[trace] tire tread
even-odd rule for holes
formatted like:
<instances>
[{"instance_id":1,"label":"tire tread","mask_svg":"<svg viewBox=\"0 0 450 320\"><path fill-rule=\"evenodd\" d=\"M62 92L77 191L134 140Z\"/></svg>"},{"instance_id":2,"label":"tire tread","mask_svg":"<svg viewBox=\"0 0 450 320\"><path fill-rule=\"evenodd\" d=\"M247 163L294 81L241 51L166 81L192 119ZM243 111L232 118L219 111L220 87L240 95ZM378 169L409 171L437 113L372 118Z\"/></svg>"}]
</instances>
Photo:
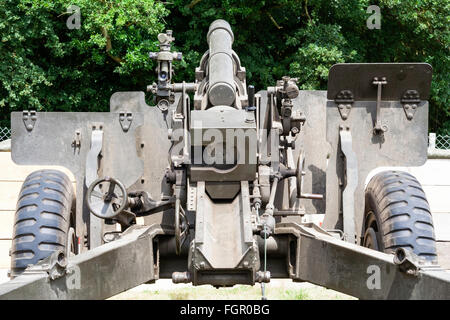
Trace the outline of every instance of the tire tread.
<instances>
[{"instance_id":1,"label":"tire tread","mask_svg":"<svg viewBox=\"0 0 450 320\"><path fill-rule=\"evenodd\" d=\"M32 265L37 263L50 255L59 248L64 250L66 246L67 231L70 224L70 213L74 194L71 182L65 173L55 170L39 170L28 175L23 184L18 198L14 222L13 237L11 253L11 277L15 277L24 271L28 265Z\"/></svg>"},{"instance_id":2,"label":"tire tread","mask_svg":"<svg viewBox=\"0 0 450 320\"><path fill-rule=\"evenodd\" d=\"M426 196L419 182L411 174L400 171L385 171L374 176L370 181L366 190L366 203L377 217L382 239L384 251L391 253L398 247L408 248L414 252L415 254L428 260L433 260L437 259L436 244L432 216Z\"/></svg>"}]
</instances>

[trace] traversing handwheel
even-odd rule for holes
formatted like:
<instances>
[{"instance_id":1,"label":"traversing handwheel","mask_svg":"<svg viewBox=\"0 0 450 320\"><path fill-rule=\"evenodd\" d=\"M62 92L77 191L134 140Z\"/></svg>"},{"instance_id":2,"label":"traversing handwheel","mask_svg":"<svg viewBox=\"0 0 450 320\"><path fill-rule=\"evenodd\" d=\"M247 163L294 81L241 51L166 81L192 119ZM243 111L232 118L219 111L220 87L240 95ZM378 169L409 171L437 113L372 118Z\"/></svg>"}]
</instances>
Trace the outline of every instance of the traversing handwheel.
<instances>
[{"instance_id":1,"label":"traversing handwheel","mask_svg":"<svg viewBox=\"0 0 450 320\"><path fill-rule=\"evenodd\" d=\"M303 149L301 149L300 152L297 164L296 181L297 179L297 198L302 198L303 190L303 186L305 171L304 172L305 166L305 157Z\"/></svg>"},{"instance_id":2,"label":"traversing handwheel","mask_svg":"<svg viewBox=\"0 0 450 320\"><path fill-rule=\"evenodd\" d=\"M89 186L86 197L88 206L91 212L96 216L103 219L110 219L116 217L128 207L128 200L126 188L124 186L119 180L108 177L100 178L96 180Z\"/></svg>"},{"instance_id":3,"label":"traversing handwheel","mask_svg":"<svg viewBox=\"0 0 450 320\"><path fill-rule=\"evenodd\" d=\"M181 248L185 241L189 232L189 224L187 219L186 214L180 203L180 199L177 199L175 203L175 235L176 249L176 253L178 256L181 252Z\"/></svg>"}]
</instances>

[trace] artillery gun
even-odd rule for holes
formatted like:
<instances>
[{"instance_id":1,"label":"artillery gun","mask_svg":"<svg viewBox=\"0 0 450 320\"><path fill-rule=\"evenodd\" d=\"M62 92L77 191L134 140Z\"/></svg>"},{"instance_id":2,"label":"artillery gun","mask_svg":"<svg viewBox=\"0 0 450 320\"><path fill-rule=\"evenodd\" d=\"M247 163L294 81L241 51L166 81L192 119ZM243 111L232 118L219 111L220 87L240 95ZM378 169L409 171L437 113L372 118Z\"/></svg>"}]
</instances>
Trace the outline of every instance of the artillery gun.
<instances>
[{"instance_id":1,"label":"artillery gun","mask_svg":"<svg viewBox=\"0 0 450 320\"><path fill-rule=\"evenodd\" d=\"M110 112L12 112L12 159L20 165L59 165L68 168L76 177L76 191L65 174L54 170L42 170L31 174L24 183L18 201L11 255L11 281L0 286L0 298L98 299L111 296L138 285L169 277L176 283L209 284L218 287L269 282L275 278L290 278L295 281L307 281L358 297L380 299L411 298L450 299L450 274L438 266L431 213L421 186L413 176L399 171L384 171L369 179L373 169L382 166L420 166L427 160L428 99L432 72L431 65L422 63L336 64L329 70L328 91L299 91L296 78L284 77L273 86L258 92L246 82L246 71L232 47L234 35L227 21L217 20L211 24L207 36L209 49L202 57L193 82L172 83L173 61L182 59L181 53L171 52L172 31L159 35L160 51L149 54L157 63L158 81L147 88L154 95L155 107L147 105L144 92L118 92L111 95ZM368 286L371 271L377 269L381 277L381 287Z\"/></svg>"}]
</instances>

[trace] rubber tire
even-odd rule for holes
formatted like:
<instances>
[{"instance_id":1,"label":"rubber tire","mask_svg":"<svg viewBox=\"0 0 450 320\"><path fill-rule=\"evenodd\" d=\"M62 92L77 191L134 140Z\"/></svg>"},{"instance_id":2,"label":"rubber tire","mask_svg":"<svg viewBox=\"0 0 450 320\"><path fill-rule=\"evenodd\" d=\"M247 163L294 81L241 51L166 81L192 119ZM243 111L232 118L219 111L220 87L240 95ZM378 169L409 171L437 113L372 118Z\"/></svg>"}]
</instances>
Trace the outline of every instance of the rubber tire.
<instances>
[{"instance_id":1,"label":"rubber tire","mask_svg":"<svg viewBox=\"0 0 450 320\"><path fill-rule=\"evenodd\" d=\"M66 252L68 232L71 225L71 211L74 195L72 185L67 175L62 172L55 170L40 170L32 173L26 178L22 186L18 199L14 222L13 237L11 253L11 264L10 277L13 278L19 275L25 270L27 266L35 264L51 255L55 250L62 250Z\"/></svg>"},{"instance_id":2,"label":"rubber tire","mask_svg":"<svg viewBox=\"0 0 450 320\"><path fill-rule=\"evenodd\" d=\"M384 171L374 176L370 181L366 189L365 200L365 218L362 245L368 247L389 253L393 253L398 247L410 250L421 258L430 261L437 260L436 242L431 212L424 192L420 184L415 177L408 173L399 171ZM369 245L375 243L378 248Z\"/></svg>"}]
</instances>

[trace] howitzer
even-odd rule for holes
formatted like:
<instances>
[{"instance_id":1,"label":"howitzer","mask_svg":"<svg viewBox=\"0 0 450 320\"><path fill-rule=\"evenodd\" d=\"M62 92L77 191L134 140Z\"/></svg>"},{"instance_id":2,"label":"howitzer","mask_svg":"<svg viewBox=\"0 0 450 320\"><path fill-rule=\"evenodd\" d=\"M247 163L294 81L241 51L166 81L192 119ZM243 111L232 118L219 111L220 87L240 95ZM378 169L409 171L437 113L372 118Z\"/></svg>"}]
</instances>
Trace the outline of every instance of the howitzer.
<instances>
[{"instance_id":1,"label":"howitzer","mask_svg":"<svg viewBox=\"0 0 450 320\"><path fill-rule=\"evenodd\" d=\"M299 91L296 78L284 77L273 86L258 92L246 82L246 71L232 47L234 35L227 21L215 20L207 33L209 49L202 57L193 82L172 83L173 61L181 59L181 53L171 53L172 31L159 35L160 51L149 54L157 63L158 82L148 87L155 99L155 107L147 106L144 92L116 92L110 99L110 112L98 113L25 112L12 114L12 159L20 165L61 165L71 170L76 179L76 193L65 175L57 171L39 171L28 176L19 196L12 253L11 275L14 279L0 287L0 298L105 298L140 284L170 277L175 283L210 284L218 287L269 282L274 278L290 278L296 281L307 281L363 298L450 298L450 276L438 264L431 214L422 189L414 176L398 171L384 171L369 179L372 170L381 166L417 166L426 162L428 104L432 67L424 63L376 64L337 64L330 69L327 91ZM375 290L366 284L374 265L382 273L381 287Z\"/></svg>"}]
</instances>

